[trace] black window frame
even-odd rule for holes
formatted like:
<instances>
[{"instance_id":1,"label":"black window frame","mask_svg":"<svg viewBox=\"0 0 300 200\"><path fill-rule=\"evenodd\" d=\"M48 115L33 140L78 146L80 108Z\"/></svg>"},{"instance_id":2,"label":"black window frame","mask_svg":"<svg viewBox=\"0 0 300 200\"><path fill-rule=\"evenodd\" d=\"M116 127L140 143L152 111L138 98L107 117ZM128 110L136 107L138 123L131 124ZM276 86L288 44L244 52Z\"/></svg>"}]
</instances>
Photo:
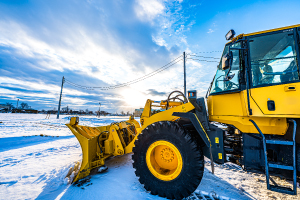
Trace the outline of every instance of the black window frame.
<instances>
[{"instance_id":1,"label":"black window frame","mask_svg":"<svg viewBox=\"0 0 300 200\"><path fill-rule=\"evenodd\" d=\"M271 32L263 33L255 35L247 36L246 38L248 50L248 59L247 57L248 62L247 63L249 67L248 68L248 74L247 78L249 82L249 89L256 88L265 87L269 87L279 85L294 83L296 83L300 82L299 63L300 65L299 44L300 27L295 27L297 28L290 28L282 30ZM249 43L251 40L253 38L262 36L275 34L285 32L289 30L292 30L295 43L296 57L297 68L298 72L298 76L299 80L290 81L277 83L267 84L262 84L257 86L253 86L252 80L252 76L251 71L252 70L251 61L250 45ZM297 31L296 29L298 29L298 33Z\"/></svg>"},{"instance_id":2,"label":"black window frame","mask_svg":"<svg viewBox=\"0 0 300 200\"><path fill-rule=\"evenodd\" d=\"M244 81L241 81L241 73L245 71L245 66L243 66L243 70L241 65L244 60L245 62L244 54L243 56L242 51L239 50L239 57L240 61L239 72L238 76L239 88L233 90L229 90L220 92L211 93L212 86L215 80L217 71L218 70L220 65L221 65L222 59L222 55L223 57L224 52L228 46L238 42L241 42L241 47L243 47L243 41L239 41L239 40L234 42L231 42L227 43L224 48L222 54L219 64L217 65L217 69L215 73L215 75L213 79L209 88L209 95L207 96L211 96L225 94L241 92L243 89L244 91Z\"/></svg>"}]
</instances>

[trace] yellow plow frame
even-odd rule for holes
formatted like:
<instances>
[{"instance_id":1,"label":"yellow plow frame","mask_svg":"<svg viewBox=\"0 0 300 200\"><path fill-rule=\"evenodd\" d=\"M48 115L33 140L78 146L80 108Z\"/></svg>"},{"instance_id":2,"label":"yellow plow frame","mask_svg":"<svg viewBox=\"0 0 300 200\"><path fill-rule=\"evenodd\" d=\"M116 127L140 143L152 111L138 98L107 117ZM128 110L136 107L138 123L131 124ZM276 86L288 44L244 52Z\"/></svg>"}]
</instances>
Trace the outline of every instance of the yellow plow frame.
<instances>
[{"instance_id":1,"label":"yellow plow frame","mask_svg":"<svg viewBox=\"0 0 300 200\"><path fill-rule=\"evenodd\" d=\"M126 121L113 123L107 126L93 127L84 126L78 125L79 121L79 117L72 117L69 124L65 124L72 132L76 137L81 145L82 151L82 162L78 174L74 177L73 182L83 178L89 175L91 170L98 167L104 166L106 159L112 156L127 154L132 152L132 143L133 143L136 137L140 131L140 126L138 122L131 117ZM125 148L129 145L131 148Z\"/></svg>"}]
</instances>

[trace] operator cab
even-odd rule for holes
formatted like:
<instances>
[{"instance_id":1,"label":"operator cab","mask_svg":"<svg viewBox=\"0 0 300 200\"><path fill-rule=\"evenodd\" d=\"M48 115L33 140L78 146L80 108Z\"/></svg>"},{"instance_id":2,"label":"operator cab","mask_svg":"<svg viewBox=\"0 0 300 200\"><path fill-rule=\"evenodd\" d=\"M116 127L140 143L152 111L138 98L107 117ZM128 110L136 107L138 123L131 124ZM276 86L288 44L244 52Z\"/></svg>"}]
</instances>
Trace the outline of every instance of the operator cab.
<instances>
[{"instance_id":1,"label":"operator cab","mask_svg":"<svg viewBox=\"0 0 300 200\"><path fill-rule=\"evenodd\" d=\"M295 92L287 93L287 91L293 91L300 90L299 77L299 41L300 25L249 34L241 34L234 38L234 31L230 30L226 35L226 39L232 40L226 44L214 78L208 93L208 103L211 107L211 115L250 116L248 115L259 116L272 114L285 115L300 115L300 107L295 108L295 104L300 101ZM233 109L219 109L218 101L223 101L222 105ZM222 96L222 100L216 96ZM238 98L235 102L234 98ZM242 101L243 103L237 103Z\"/></svg>"}]
</instances>

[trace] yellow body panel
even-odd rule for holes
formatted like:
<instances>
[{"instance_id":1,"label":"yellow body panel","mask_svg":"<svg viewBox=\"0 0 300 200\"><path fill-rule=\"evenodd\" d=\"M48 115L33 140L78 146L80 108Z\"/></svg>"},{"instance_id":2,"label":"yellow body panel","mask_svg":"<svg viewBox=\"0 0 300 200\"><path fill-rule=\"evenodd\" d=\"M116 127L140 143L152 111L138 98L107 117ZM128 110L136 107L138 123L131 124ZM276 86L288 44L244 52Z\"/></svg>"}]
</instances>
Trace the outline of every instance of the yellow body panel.
<instances>
[{"instance_id":1,"label":"yellow body panel","mask_svg":"<svg viewBox=\"0 0 300 200\"><path fill-rule=\"evenodd\" d=\"M300 118L300 110L296 105L295 107L296 102L300 102L300 96L297 88L300 87L300 83L294 83L292 84L278 85L251 89L250 102L250 106L253 112L251 116L248 114L247 95L246 90L238 92L225 94L213 95L209 96L207 100L209 116L209 120L232 125L244 133L259 133L249 120L251 119L255 121L263 133L265 134L284 135L288 127L287 118ZM267 104L268 99L275 100L276 111L268 111ZM296 90L292 91L285 91L286 86L290 85L296 85Z\"/></svg>"},{"instance_id":2,"label":"yellow body panel","mask_svg":"<svg viewBox=\"0 0 300 200\"><path fill-rule=\"evenodd\" d=\"M233 93L221 95L208 96L208 108L209 114L210 116L214 115L218 116L219 115L243 116L247 115L246 111L245 102L245 98L248 98L241 92L235 92L237 93Z\"/></svg>"},{"instance_id":3,"label":"yellow body panel","mask_svg":"<svg viewBox=\"0 0 300 200\"><path fill-rule=\"evenodd\" d=\"M252 119L256 123L264 134L284 135L285 134L288 127L288 122L287 124L286 118L272 117L252 117L244 116L246 117L240 116L211 116L210 115L209 120L232 125L244 133L257 133L258 135L258 132L254 125L248 120Z\"/></svg>"},{"instance_id":4,"label":"yellow body panel","mask_svg":"<svg viewBox=\"0 0 300 200\"><path fill-rule=\"evenodd\" d=\"M179 118L177 117L172 115L174 111L175 112L188 112L194 109L195 107L189 102L190 103L183 104L179 106L175 107L172 108L156 114L150 117L143 117L143 115L142 114L141 120L143 120L142 128L141 131L149 125L159 121L173 121Z\"/></svg>"},{"instance_id":5,"label":"yellow body panel","mask_svg":"<svg viewBox=\"0 0 300 200\"><path fill-rule=\"evenodd\" d=\"M300 83L298 82L299 83L294 83L278 85L270 86L266 87L254 88L250 90L251 98L255 100L255 103L259 108L263 114L261 115L279 115L287 117L300 117L300 108L299 104L300 100ZM269 111L267 105L267 101L272 99L275 103L275 108L277 108L273 111ZM252 103L251 107L254 104ZM291 88L293 89L288 89Z\"/></svg>"}]
</instances>

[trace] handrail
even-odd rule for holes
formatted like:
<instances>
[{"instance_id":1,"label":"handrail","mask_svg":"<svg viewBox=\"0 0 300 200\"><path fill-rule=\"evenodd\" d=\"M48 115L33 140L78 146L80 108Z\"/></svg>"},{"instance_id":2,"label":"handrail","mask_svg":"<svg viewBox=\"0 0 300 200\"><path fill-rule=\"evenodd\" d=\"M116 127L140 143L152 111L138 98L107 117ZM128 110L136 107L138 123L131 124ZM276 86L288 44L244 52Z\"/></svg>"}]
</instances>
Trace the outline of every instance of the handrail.
<instances>
[{"instance_id":1,"label":"handrail","mask_svg":"<svg viewBox=\"0 0 300 200\"><path fill-rule=\"evenodd\" d=\"M264 157L265 162L265 166L266 180L268 186L269 184L269 173L267 159L267 153L266 144L266 140L264 135L261 131L257 125L254 121L250 119L249 121L253 123L253 124L256 128L261 136L263 140Z\"/></svg>"}]
</instances>

